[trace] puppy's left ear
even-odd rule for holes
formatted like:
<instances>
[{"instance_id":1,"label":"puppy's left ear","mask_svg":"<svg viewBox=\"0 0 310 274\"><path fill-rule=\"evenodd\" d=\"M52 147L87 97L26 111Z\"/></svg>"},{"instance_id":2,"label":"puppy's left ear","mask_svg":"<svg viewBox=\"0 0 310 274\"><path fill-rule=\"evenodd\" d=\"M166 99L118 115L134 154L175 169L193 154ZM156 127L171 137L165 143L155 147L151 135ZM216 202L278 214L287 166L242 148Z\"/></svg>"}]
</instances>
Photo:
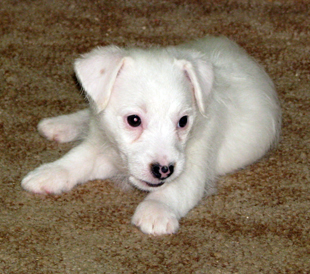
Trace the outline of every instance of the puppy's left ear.
<instances>
[{"instance_id":1,"label":"puppy's left ear","mask_svg":"<svg viewBox=\"0 0 310 274\"><path fill-rule=\"evenodd\" d=\"M125 57L126 53L121 49L117 47L113 46L108 46L106 47L100 47L91 51L91 52L83 55L75 61L74 67L77 76L87 94L92 100L95 104L98 113L103 110L104 110L108 103L112 92L115 81L121 70L125 62L128 57Z\"/></svg>"},{"instance_id":2,"label":"puppy's left ear","mask_svg":"<svg viewBox=\"0 0 310 274\"><path fill-rule=\"evenodd\" d=\"M177 65L181 67L192 86L195 99L199 109L202 115L206 115L207 107L209 100L209 96L211 92L214 80L214 75L213 68L212 64L204 60L200 59L195 59L191 61L183 60L176 60Z\"/></svg>"}]
</instances>

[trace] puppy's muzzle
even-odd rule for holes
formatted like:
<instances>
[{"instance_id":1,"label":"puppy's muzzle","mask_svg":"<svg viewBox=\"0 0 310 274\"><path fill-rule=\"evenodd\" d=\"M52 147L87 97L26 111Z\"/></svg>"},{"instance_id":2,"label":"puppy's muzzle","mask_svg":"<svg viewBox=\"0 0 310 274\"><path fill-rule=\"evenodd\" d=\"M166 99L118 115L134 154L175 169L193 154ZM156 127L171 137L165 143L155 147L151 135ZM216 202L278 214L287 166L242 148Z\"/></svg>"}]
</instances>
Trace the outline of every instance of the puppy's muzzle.
<instances>
[{"instance_id":1,"label":"puppy's muzzle","mask_svg":"<svg viewBox=\"0 0 310 274\"><path fill-rule=\"evenodd\" d=\"M174 171L174 164L165 165L161 165L158 163L154 163L150 165L151 172L154 178L158 179L163 181L172 175Z\"/></svg>"}]
</instances>

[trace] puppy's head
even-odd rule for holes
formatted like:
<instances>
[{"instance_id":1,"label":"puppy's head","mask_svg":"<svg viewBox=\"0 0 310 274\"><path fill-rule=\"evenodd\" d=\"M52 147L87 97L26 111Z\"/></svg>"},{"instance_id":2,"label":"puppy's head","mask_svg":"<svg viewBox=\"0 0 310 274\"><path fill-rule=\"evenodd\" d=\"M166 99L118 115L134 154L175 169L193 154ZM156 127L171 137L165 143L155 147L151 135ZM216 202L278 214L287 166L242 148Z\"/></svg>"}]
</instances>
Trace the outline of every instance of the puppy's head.
<instances>
[{"instance_id":1,"label":"puppy's head","mask_svg":"<svg viewBox=\"0 0 310 274\"><path fill-rule=\"evenodd\" d=\"M75 64L76 73L92 102L101 122L101 126L112 144L114 144L125 164L128 171L131 183L143 190L155 190L180 176L185 168L187 144L197 113L197 108L203 116L206 112L209 94L212 86L213 74L211 65L199 58L199 54L188 51L183 52L172 50L154 50L150 51L138 50L125 50L114 47L103 47L95 50L77 60Z\"/></svg>"}]
</instances>

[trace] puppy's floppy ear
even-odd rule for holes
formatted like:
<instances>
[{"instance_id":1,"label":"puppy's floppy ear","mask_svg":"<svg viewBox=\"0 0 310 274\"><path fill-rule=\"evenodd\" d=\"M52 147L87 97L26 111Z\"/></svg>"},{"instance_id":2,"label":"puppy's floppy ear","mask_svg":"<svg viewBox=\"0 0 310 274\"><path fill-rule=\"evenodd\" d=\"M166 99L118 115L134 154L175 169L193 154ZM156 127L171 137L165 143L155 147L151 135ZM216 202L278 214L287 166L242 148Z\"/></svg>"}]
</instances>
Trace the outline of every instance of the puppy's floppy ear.
<instances>
[{"instance_id":1,"label":"puppy's floppy ear","mask_svg":"<svg viewBox=\"0 0 310 274\"><path fill-rule=\"evenodd\" d=\"M109 101L113 86L118 75L124 64L126 58L123 50L117 47L113 46L109 46L107 47L100 47L95 49L88 53L81 56L81 58L77 59L74 64L74 68L77 76L88 96L95 102L98 112L104 110L107 105Z\"/></svg>"},{"instance_id":2,"label":"puppy's floppy ear","mask_svg":"<svg viewBox=\"0 0 310 274\"><path fill-rule=\"evenodd\" d=\"M176 60L176 62L181 68L184 72L186 76L189 80L192 86L195 99L199 109L202 115L206 115L207 107L209 100L209 95L210 95L214 80L214 76L212 64L206 61L201 59L196 58L190 61L184 60Z\"/></svg>"}]
</instances>

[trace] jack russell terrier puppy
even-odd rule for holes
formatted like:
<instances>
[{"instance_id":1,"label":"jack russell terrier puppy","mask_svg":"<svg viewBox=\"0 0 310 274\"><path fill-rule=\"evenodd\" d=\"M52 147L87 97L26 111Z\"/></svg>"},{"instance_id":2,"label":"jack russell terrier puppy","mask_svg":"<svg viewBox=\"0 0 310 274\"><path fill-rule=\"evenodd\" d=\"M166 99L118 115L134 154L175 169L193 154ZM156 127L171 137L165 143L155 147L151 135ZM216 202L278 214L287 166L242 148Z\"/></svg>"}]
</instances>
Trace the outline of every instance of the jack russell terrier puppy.
<instances>
[{"instance_id":1,"label":"jack russell terrier puppy","mask_svg":"<svg viewBox=\"0 0 310 274\"><path fill-rule=\"evenodd\" d=\"M76 74L88 97L90 104L90 108L71 114L42 120L38 126L39 132L48 139L60 142L67 142L82 139L81 143L55 162L44 164L28 174L22 181L22 187L30 192L45 194L58 194L69 191L77 185L95 179L120 178L124 184L129 183L142 190L150 193L138 206L132 218L132 223L140 228L144 233L158 235L175 233L179 227L179 219L184 216L200 201L202 197L216 192L216 178L220 175L226 174L244 167L258 160L278 141L281 123L281 113L277 96L273 83L262 67L255 62L244 50L227 38L207 36L203 39L174 47L147 49L131 48L125 49L114 46L99 47L77 59L74 65Z\"/></svg>"}]
</instances>

